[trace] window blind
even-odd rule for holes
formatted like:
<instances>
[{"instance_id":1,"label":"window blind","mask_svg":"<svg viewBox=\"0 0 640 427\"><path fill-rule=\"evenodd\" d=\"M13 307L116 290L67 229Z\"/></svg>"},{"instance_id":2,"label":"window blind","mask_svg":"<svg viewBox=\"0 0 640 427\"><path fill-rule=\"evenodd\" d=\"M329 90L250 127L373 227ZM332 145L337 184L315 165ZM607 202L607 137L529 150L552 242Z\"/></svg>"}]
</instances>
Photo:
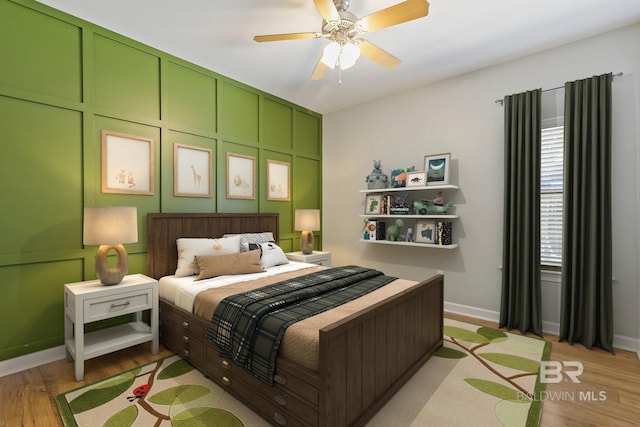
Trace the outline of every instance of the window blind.
<instances>
[{"instance_id":1,"label":"window blind","mask_svg":"<svg viewBox=\"0 0 640 427\"><path fill-rule=\"evenodd\" d=\"M542 129L541 154L541 203L540 207L541 243L541 266L562 267L562 227L563 205L563 191L564 129L563 125Z\"/></svg>"}]
</instances>

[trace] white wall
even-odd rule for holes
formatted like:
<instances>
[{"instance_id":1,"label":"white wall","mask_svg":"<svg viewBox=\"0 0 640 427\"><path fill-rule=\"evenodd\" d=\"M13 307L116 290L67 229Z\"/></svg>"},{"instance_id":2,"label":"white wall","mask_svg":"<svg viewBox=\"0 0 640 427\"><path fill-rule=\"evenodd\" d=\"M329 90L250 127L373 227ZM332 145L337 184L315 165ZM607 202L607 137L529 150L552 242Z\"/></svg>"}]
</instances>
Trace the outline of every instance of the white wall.
<instances>
[{"instance_id":1,"label":"white wall","mask_svg":"<svg viewBox=\"0 0 640 427\"><path fill-rule=\"evenodd\" d=\"M448 308L495 319L500 309L503 181L503 108L494 101L507 95L535 88L554 88L571 81L609 72L624 72L613 81L614 126L613 137L613 168L614 314L616 341L619 346L637 350L640 324L639 258L640 196L639 184L640 102L640 25L634 25L595 37L358 106L324 116L323 143L324 155L323 249L331 251L334 265L352 263L379 268L387 274L420 281L441 269L445 272L445 299ZM453 182L461 186L458 192L449 191L444 195L455 203L460 219L454 221L454 237L460 244L459 249L449 250L375 245L360 243L364 197L358 190L366 188L365 177L371 172L373 159L381 159L386 174L391 168L414 165L421 170L425 155L451 152ZM557 328L559 316L559 284L547 281L543 285L543 316L547 330Z\"/></svg>"}]
</instances>

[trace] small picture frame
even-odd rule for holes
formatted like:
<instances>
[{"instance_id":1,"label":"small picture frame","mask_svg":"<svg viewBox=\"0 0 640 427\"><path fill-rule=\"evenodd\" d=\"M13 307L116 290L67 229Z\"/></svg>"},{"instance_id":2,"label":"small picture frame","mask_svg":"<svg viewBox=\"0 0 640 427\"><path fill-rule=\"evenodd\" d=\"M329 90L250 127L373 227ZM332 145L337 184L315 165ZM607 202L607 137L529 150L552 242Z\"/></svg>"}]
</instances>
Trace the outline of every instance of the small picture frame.
<instances>
[{"instance_id":1,"label":"small picture frame","mask_svg":"<svg viewBox=\"0 0 640 427\"><path fill-rule=\"evenodd\" d=\"M174 196L183 197L197 197L210 198L212 195L212 150L207 148L191 146L178 143L174 143Z\"/></svg>"},{"instance_id":2,"label":"small picture frame","mask_svg":"<svg viewBox=\"0 0 640 427\"><path fill-rule=\"evenodd\" d=\"M381 212L382 200L383 196L380 194L370 194L366 196L365 205L365 215L379 215Z\"/></svg>"},{"instance_id":3,"label":"small picture frame","mask_svg":"<svg viewBox=\"0 0 640 427\"><path fill-rule=\"evenodd\" d=\"M255 157L232 153L226 153L226 160L227 174L226 199L255 199Z\"/></svg>"},{"instance_id":4,"label":"small picture frame","mask_svg":"<svg viewBox=\"0 0 640 427\"><path fill-rule=\"evenodd\" d=\"M267 200L278 201L290 201L290 163L273 160L267 160Z\"/></svg>"},{"instance_id":5,"label":"small picture frame","mask_svg":"<svg viewBox=\"0 0 640 427\"><path fill-rule=\"evenodd\" d=\"M103 130L101 133L102 145L102 193L110 193L148 195L154 195L154 139Z\"/></svg>"},{"instance_id":6,"label":"small picture frame","mask_svg":"<svg viewBox=\"0 0 640 427\"><path fill-rule=\"evenodd\" d=\"M426 175L426 186L445 185L449 184L450 157L450 153L425 156L424 167Z\"/></svg>"},{"instance_id":7,"label":"small picture frame","mask_svg":"<svg viewBox=\"0 0 640 427\"><path fill-rule=\"evenodd\" d=\"M417 243L421 243L434 244L436 235L436 226L434 220L416 220L415 241Z\"/></svg>"},{"instance_id":8,"label":"small picture frame","mask_svg":"<svg viewBox=\"0 0 640 427\"><path fill-rule=\"evenodd\" d=\"M406 183L407 187L421 187L426 186L426 175L424 170L422 171L415 171L407 172L407 179Z\"/></svg>"}]
</instances>

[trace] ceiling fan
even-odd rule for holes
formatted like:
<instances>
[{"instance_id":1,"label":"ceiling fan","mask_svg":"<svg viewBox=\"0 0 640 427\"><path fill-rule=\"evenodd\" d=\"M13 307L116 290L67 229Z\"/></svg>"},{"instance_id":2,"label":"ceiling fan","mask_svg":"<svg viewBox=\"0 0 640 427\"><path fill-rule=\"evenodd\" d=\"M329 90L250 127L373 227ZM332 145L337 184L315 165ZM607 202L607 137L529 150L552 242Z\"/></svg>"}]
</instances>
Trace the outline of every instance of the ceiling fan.
<instances>
[{"instance_id":1,"label":"ceiling fan","mask_svg":"<svg viewBox=\"0 0 640 427\"><path fill-rule=\"evenodd\" d=\"M347 0L313 0L323 19L321 32L310 32L264 35L258 35L253 38L257 42L264 42L301 39L328 38L331 42L325 48L312 74L311 79L316 80L322 79L329 69L343 70L353 66L360 54L388 69L393 69L401 63L400 59L358 36L426 16L429 8L428 0L407 0L364 17L360 18L347 10L351 1Z\"/></svg>"}]
</instances>

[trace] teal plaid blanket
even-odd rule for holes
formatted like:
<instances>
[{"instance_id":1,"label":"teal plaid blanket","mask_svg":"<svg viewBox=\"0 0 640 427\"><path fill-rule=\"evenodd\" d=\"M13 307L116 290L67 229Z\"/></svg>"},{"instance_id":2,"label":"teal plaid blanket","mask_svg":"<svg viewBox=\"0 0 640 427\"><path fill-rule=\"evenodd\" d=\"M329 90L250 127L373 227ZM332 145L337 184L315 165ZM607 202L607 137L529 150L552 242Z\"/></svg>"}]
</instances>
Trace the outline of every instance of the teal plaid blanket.
<instances>
[{"instance_id":1,"label":"teal plaid blanket","mask_svg":"<svg viewBox=\"0 0 640 427\"><path fill-rule=\"evenodd\" d=\"M222 356L230 359L250 372L266 384L272 385L273 381L276 355L283 335L287 327L296 322L323 312L357 298L383 286L397 278L384 275L381 271L351 265L323 270L283 281L244 293L231 296L223 299L214 312L207 335L218 347Z\"/></svg>"}]
</instances>

